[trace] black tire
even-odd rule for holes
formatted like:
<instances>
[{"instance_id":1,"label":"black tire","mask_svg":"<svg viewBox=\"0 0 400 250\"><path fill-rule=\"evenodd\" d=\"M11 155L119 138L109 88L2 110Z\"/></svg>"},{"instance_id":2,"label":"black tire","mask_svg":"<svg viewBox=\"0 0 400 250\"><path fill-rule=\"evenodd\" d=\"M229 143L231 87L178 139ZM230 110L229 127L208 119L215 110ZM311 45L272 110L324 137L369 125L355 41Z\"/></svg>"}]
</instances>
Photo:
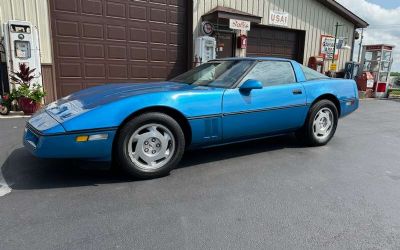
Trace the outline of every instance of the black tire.
<instances>
[{"instance_id":1,"label":"black tire","mask_svg":"<svg viewBox=\"0 0 400 250\"><path fill-rule=\"evenodd\" d=\"M312 106L309 111L304 125L301 129L296 132L297 138L307 145L310 146L322 146L327 144L331 139L334 135L337 127L338 121L338 111L335 105L332 101L324 99L319 101ZM317 114L322 110L327 110L325 109L329 109L332 115L332 123L331 127L330 132L323 137L318 137L314 132L314 128L313 123L316 118Z\"/></svg>"},{"instance_id":2,"label":"black tire","mask_svg":"<svg viewBox=\"0 0 400 250\"><path fill-rule=\"evenodd\" d=\"M121 129L118 135L114 153L116 163L119 167L121 169L133 177L144 179L160 177L167 175L170 171L176 167L183 155L185 148L185 138L182 130L176 120L166 114L155 112L149 112L135 117L124 125ZM128 150L129 152L128 146L131 136L138 130L144 126L149 125L150 124L158 124L167 128L172 135L174 140L174 151L164 165L156 169L145 169L138 164L135 164L129 155Z\"/></svg>"}]
</instances>

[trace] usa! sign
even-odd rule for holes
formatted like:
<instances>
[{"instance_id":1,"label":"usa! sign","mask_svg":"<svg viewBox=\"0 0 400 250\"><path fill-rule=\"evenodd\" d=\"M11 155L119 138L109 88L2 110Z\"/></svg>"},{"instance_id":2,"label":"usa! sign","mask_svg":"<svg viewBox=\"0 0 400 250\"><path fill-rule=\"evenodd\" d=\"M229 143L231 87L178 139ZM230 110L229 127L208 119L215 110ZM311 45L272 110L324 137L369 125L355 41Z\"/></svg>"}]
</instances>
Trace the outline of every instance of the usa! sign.
<instances>
[{"instance_id":1,"label":"usa! sign","mask_svg":"<svg viewBox=\"0 0 400 250\"><path fill-rule=\"evenodd\" d=\"M271 11L270 10L269 23L273 25L283 26L287 27L288 25L288 21L289 15L287 12Z\"/></svg>"}]
</instances>

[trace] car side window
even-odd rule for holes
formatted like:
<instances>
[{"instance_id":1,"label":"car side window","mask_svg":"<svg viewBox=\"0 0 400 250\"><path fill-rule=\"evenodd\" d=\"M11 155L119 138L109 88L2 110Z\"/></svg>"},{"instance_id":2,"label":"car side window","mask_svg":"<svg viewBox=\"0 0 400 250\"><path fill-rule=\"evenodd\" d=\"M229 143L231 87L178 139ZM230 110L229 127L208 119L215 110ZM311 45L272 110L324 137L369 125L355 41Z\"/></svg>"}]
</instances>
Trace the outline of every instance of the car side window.
<instances>
[{"instance_id":1,"label":"car side window","mask_svg":"<svg viewBox=\"0 0 400 250\"><path fill-rule=\"evenodd\" d=\"M243 82L250 79L258 80L262 82L264 87L268 86L285 84L292 83L296 82L296 78L291 63L286 61L263 61L257 63L251 71L244 77Z\"/></svg>"},{"instance_id":2,"label":"car side window","mask_svg":"<svg viewBox=\"0 0 400 250\"><path fill-rule=\"evenodd\" d=\"M307 81L312 80L320 79L324 79L329 78L329 77L318 72L312 69L305 66L301 65L302 70Z\"/></svg>"}]
</instances>

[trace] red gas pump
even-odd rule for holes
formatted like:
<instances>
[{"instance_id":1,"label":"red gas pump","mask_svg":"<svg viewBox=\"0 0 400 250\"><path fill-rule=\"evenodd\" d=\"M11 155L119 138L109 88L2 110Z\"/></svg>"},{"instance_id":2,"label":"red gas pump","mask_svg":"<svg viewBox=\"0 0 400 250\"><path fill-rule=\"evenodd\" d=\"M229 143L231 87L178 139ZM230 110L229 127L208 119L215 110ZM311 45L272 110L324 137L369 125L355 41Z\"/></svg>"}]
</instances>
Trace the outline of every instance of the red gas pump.
<instances>
[{"instance_id":1,"label":"red gas pump","mask_svg":"<svg viewBox=\"0 0 400 250\"><path fill-rule=\"evenodd\" d=\"M373 97L374 80L374 76L369 72L363 72L359 77L358 75L356 82L357 82L358 90L361 91L365 91L365 96L368 97Z\"/></svg>"},{"instance_id":2,"label":"red gas pump","mask_svg":"<svg viewBox=\"0 0 400 250\"><path fill-rule=\"evenodd\" d=\"M246 35L240 35L239 37L238 35L237 42L237 48L241 49L245 49L247 48L247 44L248 38Z\"/></svg>"},{"instance_id":3,"label":"red gas pump","mask_svg":"<svg viewBox=\"0 0 400 250\"><path fill-rule=\"evenodd\" d=\"M308 67L317 71L321 73L322 75L324 72L324 58L320 56L312 56L311 58L310 56L308 63Z\"/></svg>"},{"instance_id":4,"label":"red gas pump","mask_svg":"<svg viewBox=\"0 0 400 250\"><path fill-rule=\"evenodd\" d=\"M364 45L362 53L362 60L361 64L363 67L362 71L370 73L373 77L373 83L370 82L366 88L372 88L374 93L373 95L378 98L382 97L386 97L388 94L389 82L389 78L391 70L391 66L393 61L393 57L392 55L394 47L393 45L381 44L374 45Z\"/></svg>"}]
</instances>

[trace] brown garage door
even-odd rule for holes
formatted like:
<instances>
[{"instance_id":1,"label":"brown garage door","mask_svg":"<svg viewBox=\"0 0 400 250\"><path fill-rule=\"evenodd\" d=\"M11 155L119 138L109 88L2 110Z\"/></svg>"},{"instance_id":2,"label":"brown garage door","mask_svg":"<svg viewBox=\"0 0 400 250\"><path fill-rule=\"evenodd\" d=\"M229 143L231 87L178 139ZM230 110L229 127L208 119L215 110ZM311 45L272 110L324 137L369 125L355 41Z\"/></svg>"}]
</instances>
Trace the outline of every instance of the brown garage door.
<instances>
[{"instance_id":1,"label":"brown garage door","mask_svg":"<svg viewBox=\"0 0 400 250\"><path fill-rule=\"evenodd\" d=\"M251 57L258 56L278 57L292 59L297 61L302 62L303 56L302 54L304 46L304 39L303 35L300 31L267 27L252 27L248 34L248 42L247 55Z\"/></svg>"},{"instance_id":2,"label":"brown garage door","mask_svg":"<svg viewBox=\"0 0 400 250\"><path fill-rule=\"evenodd\" d=\"M187 60L187 0L181 0L88 0L51 0L50 3L57 91L59 97L84 88L110 82L141 82L153 80L162 80L176 75L186 70L188 65Z\"/></svg>"}]
</instances>

